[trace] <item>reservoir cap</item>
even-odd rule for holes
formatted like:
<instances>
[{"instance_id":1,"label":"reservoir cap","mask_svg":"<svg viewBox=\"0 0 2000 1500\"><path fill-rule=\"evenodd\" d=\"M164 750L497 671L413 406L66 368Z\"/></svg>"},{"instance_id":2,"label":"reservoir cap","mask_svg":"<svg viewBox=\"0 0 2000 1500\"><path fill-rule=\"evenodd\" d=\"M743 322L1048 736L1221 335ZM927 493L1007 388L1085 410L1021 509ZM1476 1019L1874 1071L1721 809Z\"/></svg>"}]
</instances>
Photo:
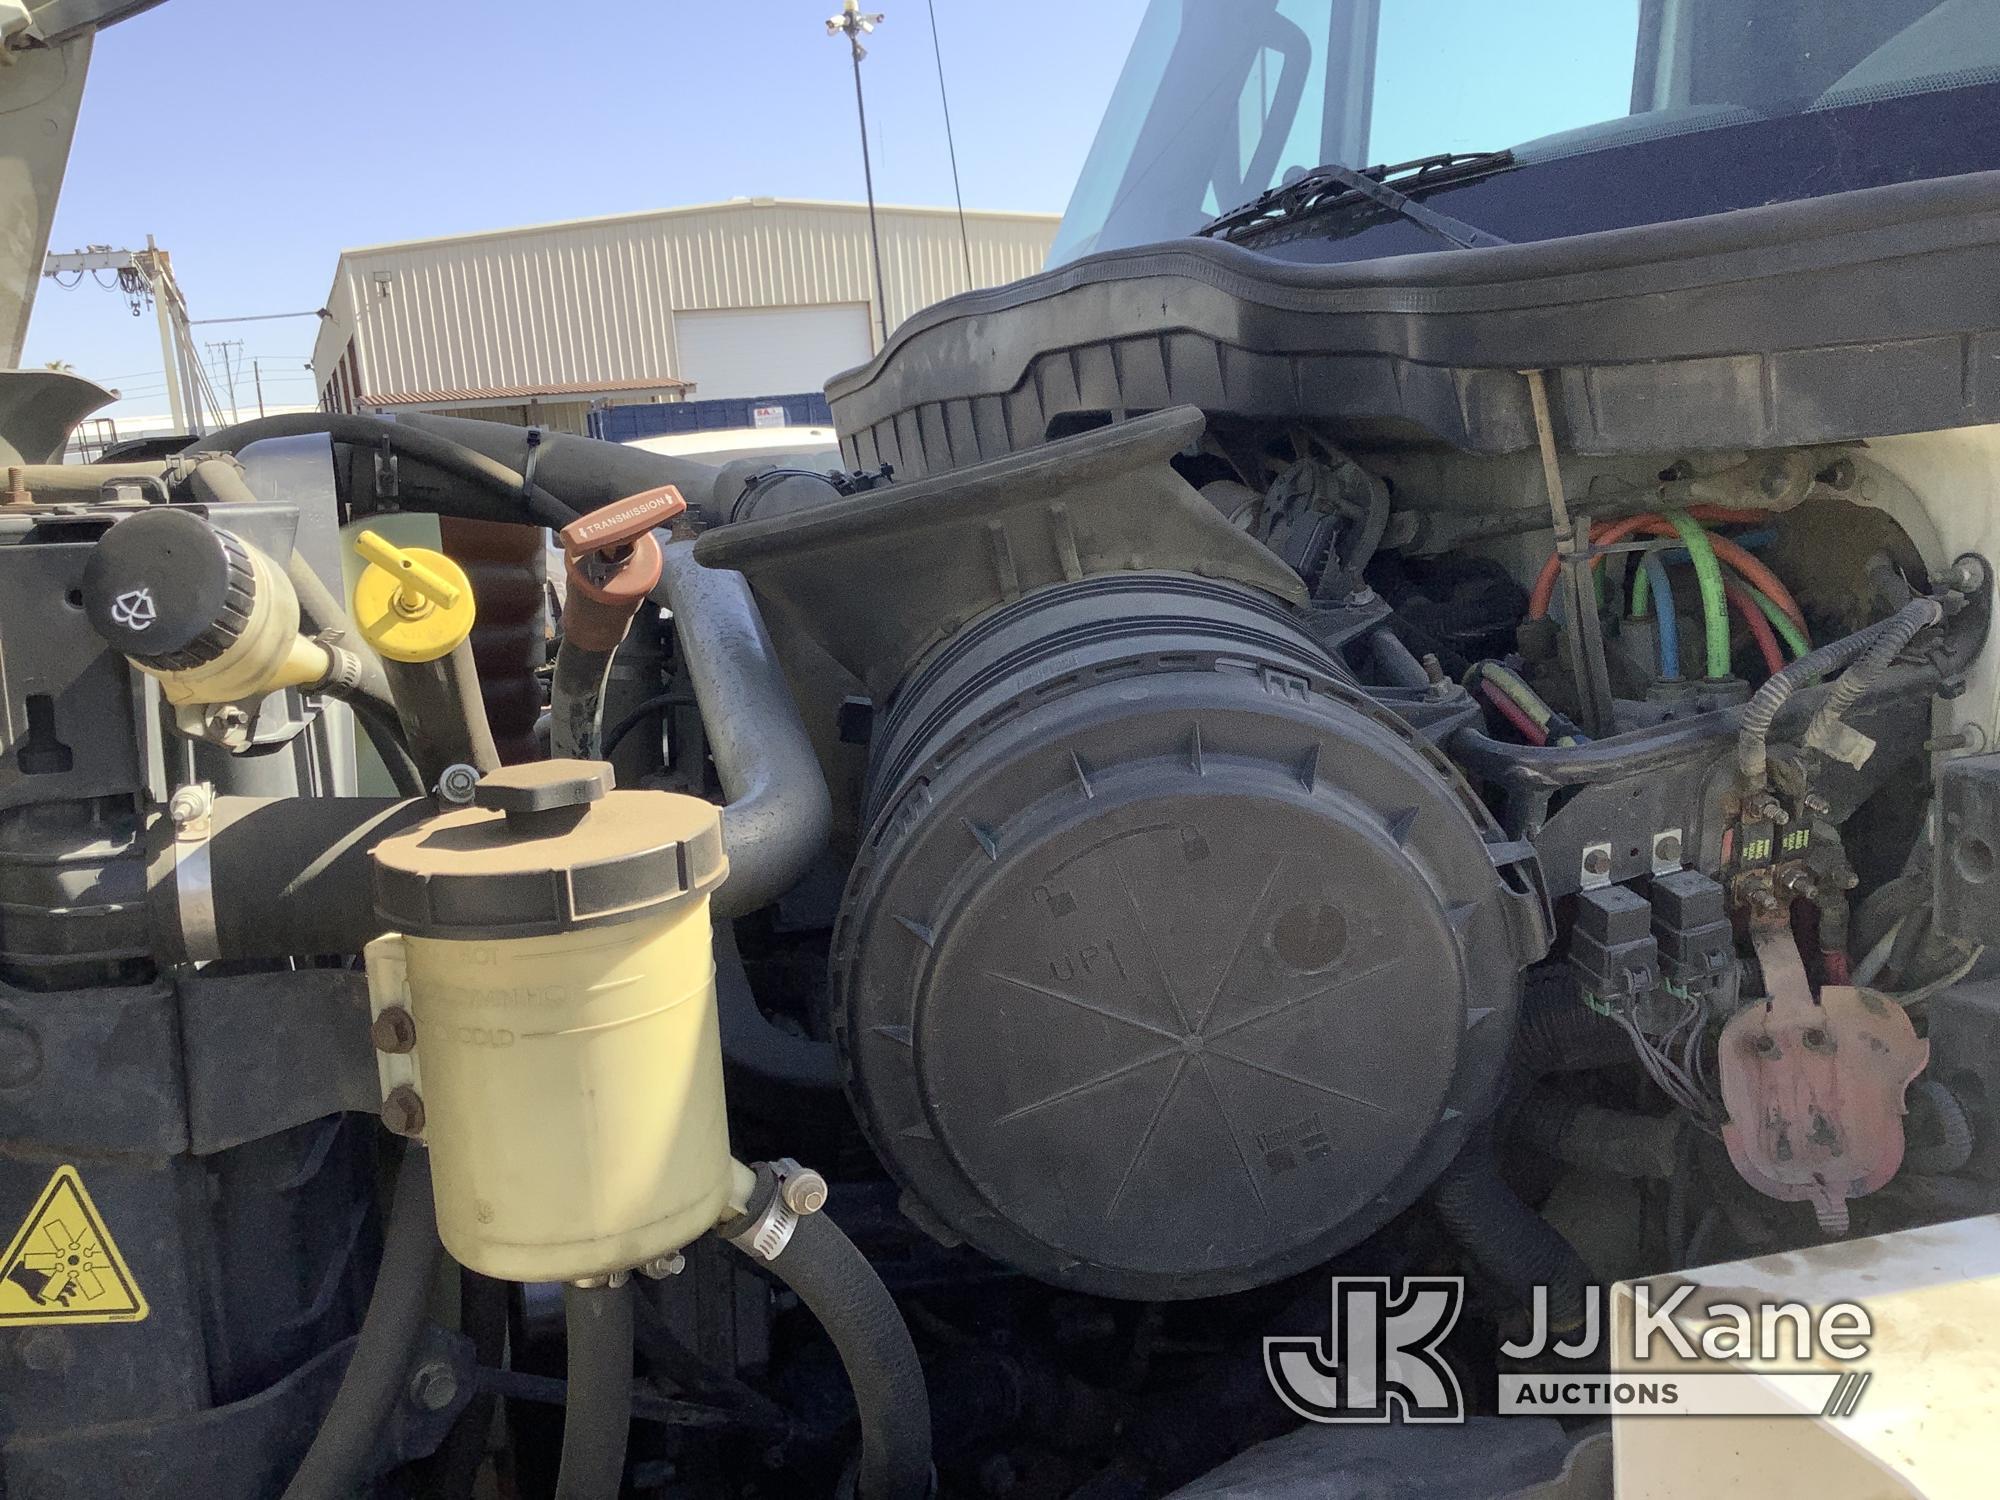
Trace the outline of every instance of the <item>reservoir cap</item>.
<instances>
[{"instance_id":1,"label":"reservoir cap","mask_svg":"<svg viewBox=\"0 0 2000 1500\"><path fill-rule=\"evenodd\" d=\"M80 582L86 614L99 635L118 652L157 671L187 670L218 658L243 635L257 597L251 560L241 542L188 509L163 505L131 515L109 528L92 549Z\"/></svg>"},{"instance_id":2,"label":"reservoir cap","mask_svg":"<svg viewBox=\"0 0 2000 1500\"><path fill-rule=\"evenodd\" d=\"M385 840L373 849L376 911L396 930L418 937L457 939L527 938L645 919L681 900L711 892L727 875L718 808L702 799L671 792L615 789L612 768L603 762L561 759L504 767L481 778L472 805L441 814Z\"/></svg>"}]
</instances>

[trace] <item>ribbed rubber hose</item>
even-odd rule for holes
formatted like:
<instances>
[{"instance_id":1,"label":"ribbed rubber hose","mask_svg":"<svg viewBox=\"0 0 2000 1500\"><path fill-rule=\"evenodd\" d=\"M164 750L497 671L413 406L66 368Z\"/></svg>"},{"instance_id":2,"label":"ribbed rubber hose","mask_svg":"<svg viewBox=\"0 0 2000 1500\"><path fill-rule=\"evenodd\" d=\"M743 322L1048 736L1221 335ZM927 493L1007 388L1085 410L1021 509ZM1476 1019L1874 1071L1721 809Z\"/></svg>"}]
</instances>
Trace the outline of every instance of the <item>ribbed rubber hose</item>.
<instances>
[{"instance_id":1,"label":"ribbed rubber hose","mask_svg":"<svg viewBox=\"0 0 2000 1500\"><path fill-rule=\"evenodd\" d=\"M630 1282L615 1287L563 1289L567 1344L567 1382L562 1447L555 1492L556 1500L615 1500L621 1490L632 1407L634 1317Z\"/></svg>"},{"instance_id":2,"label":"ribbed rubber hose","mask_svg":"<svg viewBox=\"0 0 2000 1500\"><path fill-rule=\"evenodd\" d=\"M1912 1118L1908 1131L1913 1139L1921 1131L1933 1136L1931 1140L1906 1146L1903 1169L1923 1176L1949 1175L1963 1169L1970 1160L1975 1146L1975 1132L1964 1106L1948 1087L1931 1078L1919 1078L1911 1084L1909 1103Z\"/></svg>"},{"instance_id":3,"label":"ribbed rubber hose","mask_svg":"<svg viewBox=\"0 0 2000 1500\"><path fill-rule=\"evenodd\" d=\"M282 1495L284 1500L349 1500L376 1472L382 1429L405 1390L413 1356L424 1327L433 1280L442 1251L437 1232L428 1152L412 1144L407 1148L398 1173L375 1284L352 1355L336 1395L302 1463Z\"/></svg>"},{"instance_id":4,"label":"ribbed rubber hose","mask_svg":"<svg viewBox=\"0 0 2000 1500\"><path fill-rule=\"evenodd\" d=\"M1913 600L1888 618L1855 633L1822 646L1789 664L1783 671L1768 678L1744 707L1737 739L1737 765L1743 777L1753 788L1764 785L1768 772L1768 734L1778 714L1796 691L1857 660L1893 628L1901 638L1897 651L1924 625L1932 622L1937 605L1932 600ZM1847 701L1849 707L1868 684L1860 683ZM1903 634L1904 627L1913 619L1920 622ZM1885 668L1894 650L1881 663Z\"/></svg>"},{"instance_id":5,"label":"ribbed rubber hose","mask_svg":"<svg viewBox=\"0 0 2000 1500\"><path fill-rule=\"evenodd\" d=\"M787 1246L768 1267L818 1319L832 1341L853 1387L860 1419L861 1443L856 1489L857 1500L924 1500L931 1490L931 1419L924 1377L905 1322L876 1271L824 1212L802 1216Z\"/></svg>"},{"instance_id":6,"label":"ribbed rubber hose","mask_svg":"<svg viewBox=\"0 0 2000 1500\"><path fill-rule=\"evenodd\" d=\"M1807 726L1805 741L1816 745L1884 672L1919 632L1943 619L1942 606L1932 598L1917 598L1904 605L1884 623L1883 629L1860 658L1843 675Z\"/></svg>"},{"instance_id":7,"label":"ribbed rubber hose","mask_svg":"<svg viewBox=\"0 0 2000 1500\"><path fill-rule=\"evenodd\" d=\"M236 452L262 440L324 433L336 441L358 446L388 446L392 451L458 479L485 495L488 503L445 507L429 496L413 508L470 518L560 528L576 518L576 510L540 486L525 484L522 474L474 449L410 425L374 417L308 412L265 417L224 428L190 442L187 452Z\"/></svg>"},{"instance_id":8,"label":"ribbed rubber hose","mask_svg":"<svg viewBox=\"0 0 2000 1500\"><path fill-rule=\"evenodd\" d=\"M1459 1154L1432 1185L1428 1198L1446 1229L1483 1272L1528 1308L1534 1287L1546 1286L1550 1326L1558 1330L1575 1327L1581 1320L1592 1275L1579 1254L1555 1226L1520 1199L1500 1178L1490 1121L1475 1131Z\"/></svg>"}]
</instances>

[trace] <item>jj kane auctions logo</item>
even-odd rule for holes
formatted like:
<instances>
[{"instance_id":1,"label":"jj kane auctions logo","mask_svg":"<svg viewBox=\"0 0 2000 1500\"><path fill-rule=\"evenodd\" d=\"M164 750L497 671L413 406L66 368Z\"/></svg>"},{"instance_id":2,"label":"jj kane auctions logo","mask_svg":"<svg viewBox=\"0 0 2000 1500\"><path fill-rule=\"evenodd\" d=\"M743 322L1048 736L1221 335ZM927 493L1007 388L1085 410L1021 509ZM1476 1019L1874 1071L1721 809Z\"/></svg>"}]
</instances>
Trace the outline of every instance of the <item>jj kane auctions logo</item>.
<instances>
[{"instance_id":1,"label":"jj kane auctions logo","mask_svg":"<svg viewBox=\"0 0 2000 1500\"><path fill-rule=\"evenodd\" d=\"M1608 1347L1601 1288L1588 1288L1582 1308L1552 1308L1547 1288L1534 1290L1530 1335L1499 1346L1507 1359L1560 1361L1556 1372L1500 1373L1498 1410L1503 1414L1742 1415L1849 1416L1857 1407L1870 1378L1865 1371L1796 1367L1808 1361L1851 1363L1865 1357L1873 1326L1867 1309L1847 1301L1815 1310L1797 1302L1737 1303L1713 1299L1694 1307L1696 1286L1683 1282L1663 1291L1641 1281L1621 1289L1631 1304L1625 1351ZM1466 1418L1459 1378L1440 1351L1464 1308L1464 1278L1416 1277L1402 1279L1333 1277L1329 1331L1325 1336L1265 1338L1265 1371L1279 1398L1297 1415L1317 1423L1458 1423ZM1629 1357L1633 1369L1613 1375L1575 1369L1574 1362L1595 1361L1600 1352Z\"/></svg>"}]
</instances>

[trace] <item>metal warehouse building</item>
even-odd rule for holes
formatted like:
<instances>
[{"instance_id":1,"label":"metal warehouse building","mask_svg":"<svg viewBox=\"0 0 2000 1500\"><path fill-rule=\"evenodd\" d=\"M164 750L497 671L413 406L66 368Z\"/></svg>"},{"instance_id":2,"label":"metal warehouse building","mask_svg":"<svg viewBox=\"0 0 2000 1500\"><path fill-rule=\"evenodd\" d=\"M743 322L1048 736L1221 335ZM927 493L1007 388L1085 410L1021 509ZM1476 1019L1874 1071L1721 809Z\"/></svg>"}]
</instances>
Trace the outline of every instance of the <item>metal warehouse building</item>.
<instances>
[{"instance_id":1,"label":"metal warehouse building","mask_svg":"<svg viewBox=\"0 0 2000 1500\"><path fill-rule=\"evenodd\" d=\"M761 198L353 249L341 254L314 352L314 373L326 410L438 410L584 432L592 408L691 399L799 396L819 392L830 375L868 359L880 343L866 209L864 205ZM888 326L968 286L958 215L952 209L879 208ZM1039 271L1056 226L1057 215L967 212L973 286L997 285Z\"/></svg>"}]
</instances>

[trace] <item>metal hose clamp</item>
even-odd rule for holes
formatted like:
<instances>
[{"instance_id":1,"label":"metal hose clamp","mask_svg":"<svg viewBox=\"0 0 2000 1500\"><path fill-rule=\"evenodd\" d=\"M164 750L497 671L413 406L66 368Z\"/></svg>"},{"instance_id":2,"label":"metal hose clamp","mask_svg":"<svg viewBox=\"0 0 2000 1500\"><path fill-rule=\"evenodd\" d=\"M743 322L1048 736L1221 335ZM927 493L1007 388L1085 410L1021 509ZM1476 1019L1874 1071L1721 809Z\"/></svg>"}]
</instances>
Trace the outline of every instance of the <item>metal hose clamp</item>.
<instances>
[{"instance_id":1,"label":"metal hose clamp","mask_svg":"<svg viewBox=\"0 0 2000 1500\"><path fill-rule=\"evenodd\" d=\"M773 1262L784 1252L802 1216L819 1211L827 1201L828 1187L823 1175L788 1157L754 1166L759 1186L739 1228L726 1236L729 1242L765 1263Z\"/></svg>"}]
</instances>

